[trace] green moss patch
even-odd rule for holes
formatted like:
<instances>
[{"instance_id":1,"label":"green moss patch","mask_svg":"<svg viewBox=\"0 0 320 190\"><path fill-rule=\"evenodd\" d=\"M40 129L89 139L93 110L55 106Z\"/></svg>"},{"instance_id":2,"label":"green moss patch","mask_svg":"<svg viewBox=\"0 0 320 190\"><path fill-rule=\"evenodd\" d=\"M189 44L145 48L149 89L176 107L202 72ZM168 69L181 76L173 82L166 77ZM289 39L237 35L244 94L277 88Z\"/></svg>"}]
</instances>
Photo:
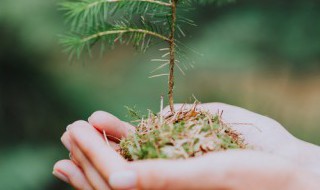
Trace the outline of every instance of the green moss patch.
<instances>
[{"instance_id":1,"label":"green moss patch","mask_svg":"<svg viewBox=\"0 0 320 190\"><path fill-rule=\"evenodd\" d=\"M122 139L120 143L120 153L128 160L132 160L155 159L159 158L168 159L186 159L191 157L195 157L203 155L209 152L218 151L222 151L230 149L245 149L246 147L240 134L235 131L227 124L222 121L222 113L213 114L207 111L197 109L196 103L192 108L182 108L178 111L174 113L170 113L166 115L156 114L149 112L148 116L144 118L139 118L136 133L130 135L126 138ZM132 109L130 112L134 113Z\"/></svg>"}]
</instances>

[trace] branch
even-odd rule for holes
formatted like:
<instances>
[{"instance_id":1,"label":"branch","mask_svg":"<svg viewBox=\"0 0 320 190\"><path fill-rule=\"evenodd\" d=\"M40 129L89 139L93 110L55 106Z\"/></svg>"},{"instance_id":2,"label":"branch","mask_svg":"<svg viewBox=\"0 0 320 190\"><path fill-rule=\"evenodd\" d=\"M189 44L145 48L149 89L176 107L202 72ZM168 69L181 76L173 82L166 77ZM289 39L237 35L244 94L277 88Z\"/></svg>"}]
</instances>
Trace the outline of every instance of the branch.
<instances>
[{"instance_id":1,"label":"branch","mask_svg":"<svg viewBox=\"0 0 320 190\"><path fill-rule=\"evenodd\" d=\"M84 38L80 41L85 42L86 42L96 38L108 35L116 34L131 33L142 33L144 34L153 36L161 39L166 41L170 41L170 39L162 35L155 32L154 32L147 30L141 29L137 29L127 28L129 29L114 30L106 31L97 33Z\"/></svg>"},{"instance_id":2,"label":"branch","mask_svg":"<svg viewBox=\"0 0 320 190\"><path fill-rule=\"evenodd\" d=\"M86 6L88 7L85 8L90 8L99 4L104 3L111 3L122 2L126 1L131 2L145 2L152 3L156 4L170 7L171 5L171 3L161 2L163 1L151 0L99 0L101 1L94 2Z\"/></svg>"}]
</instances>

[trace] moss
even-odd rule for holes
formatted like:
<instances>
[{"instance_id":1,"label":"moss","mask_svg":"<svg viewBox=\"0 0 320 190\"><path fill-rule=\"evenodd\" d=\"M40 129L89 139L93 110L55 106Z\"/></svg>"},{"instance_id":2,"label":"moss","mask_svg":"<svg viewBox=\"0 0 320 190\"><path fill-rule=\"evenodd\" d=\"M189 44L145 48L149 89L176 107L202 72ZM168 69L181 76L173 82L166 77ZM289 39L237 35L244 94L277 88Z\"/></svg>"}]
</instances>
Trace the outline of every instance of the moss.
<instances>
[{"instance_id":1,"label":"moss","mask_svg":"<svg viewBox=\"0 0 320 190\"><path fill-rule=\"evenodd\" d=\"M244 149L246 146L240 134L235 131L228 125L222 121L221 114L215 114L199 109L198 110L196 104L193 107L175 112L174 114L170 113L166 115L155 114L150 112L146 118L140 118L139 123L136 129L136 133L130 135L126 138L122 139L120 143L120 152L127 160L137 160L163 158L168 159L186 159L191 157L195 157L203 155L209 152L218 151L223 151L229 149Z\"/></svg>"}]
</instances>

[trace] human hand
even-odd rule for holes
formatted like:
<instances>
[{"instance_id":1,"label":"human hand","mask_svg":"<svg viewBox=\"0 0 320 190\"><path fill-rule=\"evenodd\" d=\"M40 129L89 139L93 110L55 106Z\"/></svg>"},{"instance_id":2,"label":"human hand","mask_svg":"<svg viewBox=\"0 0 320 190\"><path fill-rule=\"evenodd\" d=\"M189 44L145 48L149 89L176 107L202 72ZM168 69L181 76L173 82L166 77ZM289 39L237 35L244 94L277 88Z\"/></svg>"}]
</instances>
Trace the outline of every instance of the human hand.
<instances>
[{"instance_id":1,"label":"human hand","mask_svg":"<svg viewBox=\"0 0 320 190\"><path fill-rule=\"evenodd\" d=\"M223 111L222 119L231 126L231 127L242 135L248 145L253 147L254 150L272 154L283 158L289 160L302 167L304 167L320 175L320 147L303 141L295 137L291 134L278 122L270 118L247 110L242 108L221 103L208 103L199 105L200 109L208 110L212 113L215 113ZM183 105L176 105L177 110ZM167 112L168 108L163 112Z\"/></svg>"},{"instance_id":2,"label":"human hand","mask_svg":"<svg viewBox=\"0 0 320 190\"><path fill-rule=\"evenodd\" d=\"M104 167L100 167L100 164L97 168L90 162L92 158L96 158L108 163L111 167L117 163L120 168L125 168L126 164L124 160L116 152L119 148L119 140L124 137L125 137L130 133L134 132L135 128L129 124L120 120L107 112L97 111L88 119L89 123L85 121L77 121L67 127L66 132L62 135L61 140L64 145L71 153L73 159L67 160L61 160L55 164L53 173L59 178L64 181L71 184L74 188L84 190L98 189L99 190L110 189L108 183L100 175L99 171L103 170L103 172L110 171ZM91 147L97 147L97 145L104 146L101 151L101 153L107 153L102 155L91 155ZM105 136L108 136L108 143L106 147ZM78 130L70 130L73 128L78 128ZM107 156L102 159L101 156ZM109 161L110 159L114 159L114 161ZM104 177L109 176L106 173ZM78 145L77 142L81 142Z\"/></svg>"},{"instance_id":3,"label":"human hand","mask_svg":"<svg viewBox=\"0 0 320 190\"><path fill-rule=\"evenodd\" d=\"M177 189L180 188L185 189L188 187L189 189L204 189L209 188L213 189L219 187L219 184L228 187L228 184L225 180L232 182L232 178L229 177L223 180L216 181L211 184L207 182L199 183L199 179L204 179L212 181L214 174L225 175L229 172L233 172L235 176L239 175L243 172L254 171L252 177L261 177L265 182L268 177L266 174L275 172L279 174L273 175L278 179L281 172L278 172L277 167L271 167L274 166L282 166L285 168L280 169L285 176L290 173L289 177L296 172L291 172L292 168L289 164L284 164L282 158L269 158L273 156L259 152L241 151L237 152L229 151L228 152L209 154L206 156L196 159L191 159L187 161L150 161L134 162L129 164L120 159L114 159L112 163L121 163L118 168L125 170L125 168L132 170L139 174L137 178L139 182L142 177L144 181L137 184L142 184L141 187L147 189L151 188L148 184L148 182L156 180L161 182L157 185L152 182L152 189L162 189L164 185L169 184L171 188ZM224 110L224 120L229 123L238 123L235 126L239 128L239 132L243 133L245 139L252 142L249 144L254 146L260 150L272 153L277 154L277 148L271 149L267 148L272 147L272 141L268 143L265 143L256 138L258 132L262 139L269 135L263 137L263 133L267 133L272 136L272 131L265 125L260 124L267 123L273 124L273 130L282 134L273 139L280 143L281 139L283 143L294 141L294 137L293 137L281 127L282 126L272 120L242 109L222 104L203 104L202 107L211 111ZM93 172L84 172L89 169L83 169L84 167L80 166L80 168L69 161L62 161L56 165L55 170L65 170L65 174L72 171L78 175L78 179L82 178L81 182L91 188L95 186L95 189L105 189L108 185L106 182L108 178L108 173L101 176L105 177L90 177L89 173ZM109 117L104 117L105 120L97 119L98 122L94 123L94 119L97 113L91 117L91 124L94 126L100 131L104 130L111 134L117 138L127 135L127 131L133 130L131 129L133 128L127 125L107 114ZM93 129L89 124L82 122L78 122L69 127L73 129L65 133L62 140L67 139L72 144L76 144L75 147L80 147L78 144L73 142L74 140L80 138L81 135L71 135L77 131L84 129ZM71 151L75 161L80 165L81 165L83 158L78 154L82 151ZM92 169L88 171L95 171L93 170L101 171L92 176L99 176L99 173L109 171L107 170L101 170L99 164L91 164ZM82 153L89 158L98 157L96 154L102 154L100 153L88 153ZM191 183L196 186L191 185L189 180L182 180L184 179L188 179L188 176L192 176L198 183ZM71 180L70 182L75 187L80 189L79 183L75 180ZM226 165L230 167L221 168L221 173L217 172L216 166L222 166ZM269 159L273 160L270 167L265 165L265 161ZM248 124L241 126L239 123L243 123L248 117ZM88 139L92 139L93 137L88 138L88 131L82 136ZM101 134L96 133L96 137L103 141ZM165 173L167 172L177 175L169 177ZM204 174L205 173L210 174L206 178L200 174ZM237 185L237 189L242 189L240 185L245 183L241 183ZM287 154L279 154L284 157L289 155L289 150ZM156 163L159 167L149 167ZM205 167L206 164L210 166L212 165L216 168ZM186 171L193 173L186 176ZM246 129L250 127L255 130L254 131ZM170 184L171 180L175 181L175 184ZM244 165L241 170L237 165L241 166ZM104 115L103 112L97 112L101 115ZM98 183L99 185L92 185L92 183ZM113 145L117 145L113 142L109 143ZM286 180L282 180L283 186ZM244 175L242 176L250 177L250 175ZM94 148L97 145L91 144ZM105 157L111 159L106 154ZM76 150L82 148L73 148ZM236 179L242 179L238 176ZM184 187L180 185L186 185L187 187ZM277 162L283 163L278 165ZM109 155L117 155L113 153ZM255 167L259 165L263 167ZM239 182L244 182L243 179ZM264 187L269 184L264 184ZM82 174L80 170L84 171ZM74 136L74 138L68 138ZM287 148L283 147L281 148L285 149ZM143 176L144 172L146 176ZM165 175L162 178L161 175ZM252 180L254 181L256 184L256 180ZM198 186L202 184L204 186ZM187 167L190 166L195 166L193 167ZM105 147L100 149L105 149ZM90 189L86 187L85 189ZM87 163L88 161L83 162Z\"/></svg>"}]
</instances>

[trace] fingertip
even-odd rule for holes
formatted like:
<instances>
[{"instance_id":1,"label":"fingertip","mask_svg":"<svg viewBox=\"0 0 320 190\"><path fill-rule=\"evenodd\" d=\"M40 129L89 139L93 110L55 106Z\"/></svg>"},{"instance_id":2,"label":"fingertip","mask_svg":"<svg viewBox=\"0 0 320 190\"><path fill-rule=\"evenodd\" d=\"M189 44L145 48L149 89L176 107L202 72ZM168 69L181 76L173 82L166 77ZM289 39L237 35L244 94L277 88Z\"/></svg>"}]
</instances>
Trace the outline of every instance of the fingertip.
<instances>
[{"instance_id":1,"label":"fingertip","mask_svg":"<svg viewBox=\"0 0 320 190\"><path fill-rule=\"evenodd\" d=\"M106 123L119 124L120 122L120 120L118 118L111 114L107 112L101 111L95 111L88 119L89 123L95 127L97 127L99 129L104 129Z\"/></svg>"},{"instance_id":2,"label":"fingertip","mask_svg":"<svg viewBox=\"0 0 320 190\"><path fill-rule=\"evenodd\" d=\"M79 120L77 121L76 121L70 125L68 129L68 133L70 137L71 138L75 136L76 136L76 134L80 131L84 129L86 129L90 127L92 127L89 123L83 120Z\"/></svg>"},{"instance_id":3,"label":"fingertip","mask_svg":"<svg viewBox=\"0 0 320 190\"><path fill-rule=\"evenodd\" d=\"M88 120L89 123L92 124L96 122L97 118L99 118L106 113L106 112L98 110L98 111L93 112L89 117Z\"/></svg>"},{"instance_id":4,"label":"fingertip","mask_svg":"<svg viewBox=\"0 0 320 190\"><path fill-rule=\"evenodd\" d=\"M63 167L67 164L68 160L60 160L56 162L53 167L53 171L57 170L58 169L59 170L61 168L65 168Z\"/></svg>"},{"instance_id":5,"label":"fingertip","mask_svg":"<svg viewBox=\"0 0 320 190\"><path fill-rule=\"evenodd\" d=\"M55 176L59 179L73 186L74 188L79 189L91 190L93 189L81 170L75 163L70 160L61 160L57 162L56 162L53 168L53 175Z\"/></svg>"},{"instance_id":6,"label":"fingertip","mask_svg":"<svg viewBox=\"0 0 320 190\"><path fill-rule=\"evenodd\" d=\"M68 165L71 164L67 161L69 160L61 160L59 161L54 165L52 174L58 178L59 179L67 183L71 182L70 181L69 178L67 174L68 170Z\"/></svg>"},{"instance_id":7,"label":"fingertip","mask_svg":"<svg viewBox=\"0 0 320 190\"><path fill-rule=\"evenodd\" d=\"M105 131L111 138L114 137L117 139L121 139L121 138L126 136L131 132L135 130L135 128L129 124L120 120L120 119L113 115L107 112L101 111L95 111L88 119L89 123L93 126L99 131L101 132Z\"/></svg>"},{"instance_id":8,"label":"fingertip","mask_svg":"<svg viewBox=\"0 0 320 190\"><path fill-rule=\"evenodd\" d=\"M90 138L95 138L99 139L100 135L88 122L81 120L75 122L69 127L68 134L71 146L70 145L71 150L76 143L79 147L79 143L84 139L88 139L86 138L92 139ZM68 137L63 137L66 138Z\"/></svg>"},{"instance_id":9,"label":"fingertip","mask_svg":"<svg viewBox=\"0 0 320 190\"><path fill-rule=\"evenodd\" d=\"M90 127L91 126L87 121L81 120L77 120L79 121L76 121L69 126L69 130L73 129L71 128L80 127Z\"/></svg>"},{"instance_id":10,"label":"fingertip","mask_svg":"<svg viewBox=\"0 0 320 190\"><path fill-rule=\"evenodd\" d=\"M71 142L70 137L68 132L65 132L62 136L60 140L61 140L62 144L63 144L69 152L71 149Z\"/></svg>"}]
</instances>

